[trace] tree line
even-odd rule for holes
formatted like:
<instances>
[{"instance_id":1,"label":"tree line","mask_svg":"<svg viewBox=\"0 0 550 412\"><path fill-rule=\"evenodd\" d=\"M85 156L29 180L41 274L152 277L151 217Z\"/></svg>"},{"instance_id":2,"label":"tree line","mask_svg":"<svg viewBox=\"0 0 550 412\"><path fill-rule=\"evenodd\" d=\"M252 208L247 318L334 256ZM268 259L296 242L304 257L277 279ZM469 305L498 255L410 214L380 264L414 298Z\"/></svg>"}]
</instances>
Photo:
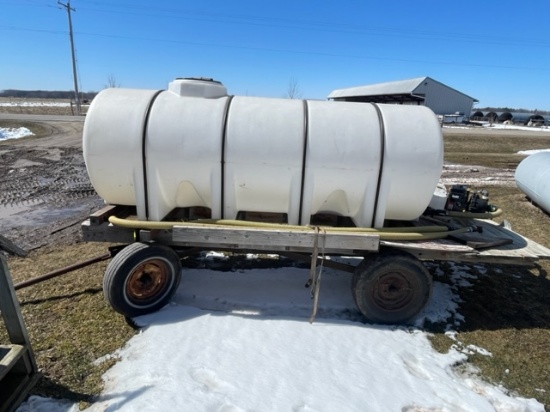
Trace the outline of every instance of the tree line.
<instances>
[{"instance_id":1,"label":"tree line","mask_svg":"<svg viewBox=\"0 0 550 412\"><path fill-rule=\"evenodd\" d=\"M11 98L29 98L52 99L74 99L74 91L56 91L34 90L23 90L8 89L0 91L0 97ZM97 92L81 92L80 95L82 100L86 99L90 100L94 98L97 94Z\"/></svg>"}]
</instances>

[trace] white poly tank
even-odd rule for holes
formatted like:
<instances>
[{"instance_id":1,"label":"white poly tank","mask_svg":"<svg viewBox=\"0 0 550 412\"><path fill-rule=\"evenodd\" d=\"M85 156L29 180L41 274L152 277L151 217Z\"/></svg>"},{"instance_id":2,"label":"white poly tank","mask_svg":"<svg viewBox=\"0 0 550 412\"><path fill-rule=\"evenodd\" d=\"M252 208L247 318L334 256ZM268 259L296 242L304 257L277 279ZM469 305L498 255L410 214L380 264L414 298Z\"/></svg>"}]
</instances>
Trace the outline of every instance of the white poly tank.
<instances>
[{"instance_id":1,"label":"white poly tank","mask_svg":"<svg viewBox=\"0 0 550 412\"><path fill-rule=\"evenodd\" d=\"M535 203L550 214L550 152L546 152L537 153L529 156L519 163L515 173L515 178L518 188L530 198Z\"/></svg>"},{"instance_id":2,"label":"white poly tank","mask_svg":"<svg viewBox=\"0 0 550 412\"><path fill-rule=\"evenodd\" d=\"M84 156L91 181L98 194L109 204L136 206L139 220L159 221L176 208L199 206L211 208L212 218L235 219L239 211L285 213L290 224L308 224L313 214L326 213L349 217L360 227L382 227L386 219L415 220L429 204L440 177L443 159L443 144L440 126L433 112L424 106L386 105L345 102L274 99L227 95L225 87L218 82L204 79L178 79L170 83L167 91L122 89L106 89L96 96L87 114L83 134Z\"/></svg>"}]
</instances>

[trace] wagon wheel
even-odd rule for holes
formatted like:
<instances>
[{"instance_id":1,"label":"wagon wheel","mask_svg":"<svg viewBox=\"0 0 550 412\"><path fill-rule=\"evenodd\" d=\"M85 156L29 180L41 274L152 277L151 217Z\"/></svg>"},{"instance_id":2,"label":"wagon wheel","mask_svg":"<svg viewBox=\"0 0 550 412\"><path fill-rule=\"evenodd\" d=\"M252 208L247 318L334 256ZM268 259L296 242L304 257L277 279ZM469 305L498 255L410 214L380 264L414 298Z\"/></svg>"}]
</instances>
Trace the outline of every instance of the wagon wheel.
<instances>
[{"instance_id":1,"label":"wagon wheel","mask_svg":"<svg viewBox=\"0 0 550 412\"><path fill-rule=\"evenodd\" d=\"M103 288L106 299L117 312L129 317L137 316L154 312L167 304L177 289L181 278L181 263L176 253L166 246L143 243L133 243L125 248L115 256L106 269L103 281Z\"/></svg>"},{"instance_id":2,"label":"wagon wheel","mask_svg":"<svg viewBox=\"0 0 550 412\"><path fill-rule=\"evenodd\" d=\"M393 250L384 250L379 253L367 256L357 267L352 279L352 293L357 306L363 315L370 321L378 323L393 324L406 323L416 316L426 305L431 295L432 287L431 275L421 262L410 254Z\"/></svg>"}]
</instances>

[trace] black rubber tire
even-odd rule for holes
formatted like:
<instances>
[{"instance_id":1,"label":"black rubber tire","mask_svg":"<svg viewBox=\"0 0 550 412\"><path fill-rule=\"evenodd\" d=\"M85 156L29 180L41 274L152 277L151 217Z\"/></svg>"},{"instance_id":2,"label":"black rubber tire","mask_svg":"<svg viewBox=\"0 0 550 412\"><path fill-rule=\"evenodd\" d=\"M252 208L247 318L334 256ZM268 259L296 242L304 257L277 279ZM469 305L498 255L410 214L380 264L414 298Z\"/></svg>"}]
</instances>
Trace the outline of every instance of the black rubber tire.
<instances>
[{"instance_id":1,"label":"black rubber tire","mask_svg":"<svg viewBox=\"0 0 550 412\"><path fill-rule=\"evenodd\" d=\"M357 275L358 270L360 270L360 268L364 268L370 266L378 256L378 252L374 252L366 255L364 257L360 264L355 268L354 274L352 277L352 292L355 300L355 293L353 292L355 289L360 276Z\"/></svg>"},{"instance_id":2,"label":"black rubber tire","mask_svg":"<svg viewBox=\"0 0 550 412\"><path fill-rule=\"evenodd\" d=\"M123 315L129 317L139 316L157 311L168 303L177 289L181 279L181 263L179 258L173 250L167 246L136 242L124 248L112 259L106 269L103 280L103 289L106 299L114 310Z\"/></svg>"},{"instance_id":3,"label":"black rubber tire","mask_svg":"<svg viewBox=\"0 0 550 412\"><path fill-rule=\"evenodd\" d=\"M383 250L379 253L368 255L357 267L352 279L352 292L356 305L369 322L387 324L406 324L416 316L425 306L429 301L432 291L432 278L430 273L420 261L410 254L395 250Z\"/></svg>"}]
</instances>

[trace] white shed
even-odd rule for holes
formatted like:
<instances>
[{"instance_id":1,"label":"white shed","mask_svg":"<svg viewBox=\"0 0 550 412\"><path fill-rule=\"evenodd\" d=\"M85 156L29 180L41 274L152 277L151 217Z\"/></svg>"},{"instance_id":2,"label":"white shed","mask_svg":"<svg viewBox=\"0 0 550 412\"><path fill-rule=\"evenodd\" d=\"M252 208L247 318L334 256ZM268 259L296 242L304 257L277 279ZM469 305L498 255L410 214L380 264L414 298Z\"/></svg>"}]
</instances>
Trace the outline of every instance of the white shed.
<instances>
[{"instance_id":1,"label":"white shed","mask_svg":"<svg viewBox=\"0 0 550 412\"><path fill-rule=\"evenodd\" d=\"M327 97L332 100L397 104L411 104L427 106L439 115L461 114L467 116L471 113L473 104L479 101L429 77L421 77L413 79L367 85L335 90Z\"/></svg>"}]
</instances>

